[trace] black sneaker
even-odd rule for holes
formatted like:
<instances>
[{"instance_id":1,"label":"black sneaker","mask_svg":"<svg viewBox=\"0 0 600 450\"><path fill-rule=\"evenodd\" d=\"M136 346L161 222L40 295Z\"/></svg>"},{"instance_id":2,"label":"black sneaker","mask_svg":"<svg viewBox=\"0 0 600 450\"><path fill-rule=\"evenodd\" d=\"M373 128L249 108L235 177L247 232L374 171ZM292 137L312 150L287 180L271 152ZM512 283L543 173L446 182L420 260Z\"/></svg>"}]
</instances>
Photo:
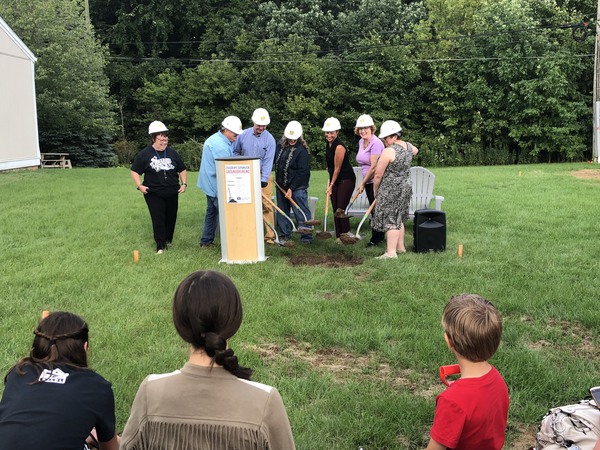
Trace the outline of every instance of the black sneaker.
<instances>
[{"instance_id":1,"label":"black sneaker","mask_svg":"<svg viewBox=\"0 0 600 450\"><path fill-rule=\"evenodd\" d=\"M376 247L381 243L377 242L369 241L367 244L367 247Z\"/></svg>"}]
</instances>

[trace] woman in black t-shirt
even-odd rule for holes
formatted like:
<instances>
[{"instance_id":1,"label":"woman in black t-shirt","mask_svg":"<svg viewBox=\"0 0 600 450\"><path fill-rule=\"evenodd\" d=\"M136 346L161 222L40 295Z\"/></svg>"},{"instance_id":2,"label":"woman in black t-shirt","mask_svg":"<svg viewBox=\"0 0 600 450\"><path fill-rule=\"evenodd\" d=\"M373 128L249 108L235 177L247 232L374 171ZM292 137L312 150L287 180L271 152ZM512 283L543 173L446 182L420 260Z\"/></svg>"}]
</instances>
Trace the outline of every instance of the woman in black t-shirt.
<instances>
[{"instance_id":1,"label":"woman in black t-shirt","mask_svg":"<svg viewBox=\"0 0 600 450\"><path fill-rule=\"evenodd\" d=\"M168 146L168 129L162 122L154 121L149 125L149 133L152 139L152 145L145 148L137 155L131 167L131 175L139 191L143 194L149 210L153 226L154 239L156 243L156 254L162 254L172 242L177 218L178 204L178 194L185 192L187 185L187 171L183 161L174 149ZM145 176L142 183L140 175Z\"/></svg>"},{"instance_id":2,"label":"woman in black t-shirt","mask_svg":"<svg viewBox=\"0 0 600 450\"><path fill-rule=\"evenodd\" d=\"M30 355L20 360L5 376L5 387L0 405L0 450L31 449L82 450L86 439L94 428L101 450L118 450L118 441L115 431L114 397L110 383L87 366L88 326L82 318L69 312L53 312L42 320L34 331L35 336Z\"/></svg>"}]
</instances>

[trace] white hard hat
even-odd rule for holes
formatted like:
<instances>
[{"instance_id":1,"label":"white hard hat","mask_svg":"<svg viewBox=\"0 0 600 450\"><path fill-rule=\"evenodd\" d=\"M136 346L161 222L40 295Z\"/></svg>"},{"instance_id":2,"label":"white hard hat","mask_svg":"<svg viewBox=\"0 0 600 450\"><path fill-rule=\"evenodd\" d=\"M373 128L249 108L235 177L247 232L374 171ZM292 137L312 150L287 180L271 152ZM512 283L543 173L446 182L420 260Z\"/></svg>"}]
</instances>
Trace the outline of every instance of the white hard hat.
<instances>
[{"instance_id":1,"label":"white hard hat","mask_svg":"<svg viewBox=\"0 0 600 450\"><path fill-rule=\"evenodd\" d=\"M168 129L164 124L163 122L158 121L154 121L149 125L148 132L150 135L152 134L169 131L168 130Z\"/></svg>"},{"instance_id":2,"label":"white hard hat","mask_svg":"<svg viewBox=\"0 0 600 450\"><path fill-rule=\"evenodd\" d=\"M356 123L355 127L358 128L369 127L374 126L374 122L371 116L366 114L362 114L364 115L359 116Z\"/></svg>"},{"instance_id":3,"label":"white hard hat","mask_svg":"<svg viewBox=\"0 0 600 450\"><path fill-rule=\"evenodd\" d=\"M265 125L263 126L269 125L270 121L270 119L269 114L267 110L263 108L259 108L254 111L254 112L252 116L252 120L254 124L261 125Z\"/></svg>"},{"instance_id":4,"label":"white hard hat","mask_svg":"<svg viewBox=\"0 0 600 450\"><path fill-rule=\"evenodd\" d=\"M241 120L236 116L228 116L222 121L221 126L231 131L237 135L241 134L243 130Z\"/></svg>"},{"instance_id":5,"label":"white hard hat","mask_svg":"<svg viewBox=\"0 0 600 450\"><path fill-rule=\"evenodd\" d=\"M383 138L388 136L402 132L402 129L398 122L391 120L386 120L381 126L379 137L379 138Z\"/></svg>"},{"instance_id":6,"label":"white hard hat","mask_svg":"<svg viewBox=\"0 0 600 450\"><path fill-rule=\"evenodd\" d=\"M328 132L329 131L337 131L341 129L341 125L338 119L334 117L327 118L322 129L322 131Z\"/></svg>"},{"instance_id":7,"label":"white hard hat","mask_svg":"<svg viewBox=\"0 0 600 450\"><path fill-rule=\"evenodd\" d=\"M301 124L297 121L290 121L287 125L284 131L284 135L287 139L294 140L295 140L302 136L303 130Z\"/></svg>"}]
</instances>

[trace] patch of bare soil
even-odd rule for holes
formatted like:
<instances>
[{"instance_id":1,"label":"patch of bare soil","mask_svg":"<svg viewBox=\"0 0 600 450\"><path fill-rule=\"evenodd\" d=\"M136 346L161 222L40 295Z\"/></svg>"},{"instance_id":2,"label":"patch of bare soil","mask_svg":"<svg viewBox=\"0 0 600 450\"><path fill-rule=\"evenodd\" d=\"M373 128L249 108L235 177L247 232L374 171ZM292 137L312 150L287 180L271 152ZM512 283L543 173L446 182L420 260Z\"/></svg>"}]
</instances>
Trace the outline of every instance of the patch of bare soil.
<instances>
[{"instance_id":1,"label":"patch of bare soil","mask_svg":"<svg viewBox=\"0 0 600 450\"><path fill-rule=\"evenodd\" d=\"M528 344L528 348L535 350L541 350L548 347L568 349L576 354L596 358L600 356L600 348L595 344L591 335L584 327L576 323L565 321L559 321L551 319L546 322L547 327L550 329L560 330L561 336L570 337L578 342L574 344L559 344L545 340L541 340Z\"/></svg>"},{"instance_id":2,"label":"patch of bare soil","mask_svg":"<svg viewBox=\"0 0 600 450\"><path fill-rule=\"evenodd\" d=\"M516 429L516 437L511 440L510 449L524 450L529 449L535 445L536 441L536 436L538 429L538 424L531 424L527 425L521 424L515 424L514 426ZM504 449L509 447L505 444Z\"/></svg>"},{"instance_id":3,"label":"patch of bare soil","mask_svg":"<svg viewBox=\"0 0 600 450\"><path fill-rule=\"evenodd\" d=\"M441 383L435 383L432 378L423 376L416 376L415 372L409 369L394 369L375 354L371 352L364 355L357 355L337 348L313 349L309 343L299 342L293 339L287 339L285 347L274 344L266 344L255 347L246 346L251 350L258 352L264 360L287 359L302 360L317 370L327 372L340 382L351 377L368 381L385 382L397 387L401 387L421 397L431 399L438 395L444 388Z\"/></svg>"},{"instance_id":4,"label":"patch of bare soil","mask_svg":"<svg viewBox=\"0 0 600 450\"><path fill-rule=\"evenodd\" d=\"M600 180L600 169L582 169L584 170L575 171L571 172L572 175L578 178L583 179L596 179Z\"/></svg>"},{"instance_id":5,"label":"patch of bare soil","mask_svg":"<svg viewBox=\"0 0 600 450\"><path fill-rule=\"evenodd\" d=\"M600 348L595 344L590 332L579 323L566 321L560 321L553 319L548 319L545 323L547 328L555 331L559 330L561 335L567 337L577 342L573 344L560 344L543 339L526 344L529 349L538 351L549 347L567 349L577 354L594 358L600 357ZM520 322L533 322L534 319L530 316L525 315L520 317Z\"/></svg>"},{"instance_id":6,"label":"patch of bare soil","mask_svg":"<svg viewBox=\"0 0 600 450\"><path fill-rule=\"evenodd\" d=\"M289 257L289 264L293 266L309 265L310 266L321 266L331 268L335 268L356 266L363 263L363 257L347 254L323 255L313 254L307 255L300 255Z\"/></svg>"},{"instance_id":7,"label":"patch of bare soil","mask_svg":"<svg viewBox=\"0 0 600 450\"><path fill-rule=\"evenodd\" d=\"M357 281L368 281L369 277L371 276L371 272L363 272L356 274L355 277Z\"/></svg>"}]
</instances>

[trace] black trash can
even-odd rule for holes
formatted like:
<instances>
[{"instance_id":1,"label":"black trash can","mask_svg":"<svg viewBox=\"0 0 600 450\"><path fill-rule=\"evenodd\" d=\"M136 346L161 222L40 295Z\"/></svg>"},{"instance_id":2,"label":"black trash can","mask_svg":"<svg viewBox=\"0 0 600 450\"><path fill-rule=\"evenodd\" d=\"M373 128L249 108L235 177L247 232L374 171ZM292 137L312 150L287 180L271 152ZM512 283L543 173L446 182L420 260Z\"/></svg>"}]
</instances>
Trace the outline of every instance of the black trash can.
<instances>
[{"instance_id":1,"label":"black trash can","mask_svg":"<svg viewBox=\"0 0 600 450\"><path fill-rule=\"evenodd\" d=\"M446 219L445 212L439 210L427 209L415 210L414 219L414 250L417 252L440 251L444 251L446 246Z\"/></svg>"}]
</instances>

